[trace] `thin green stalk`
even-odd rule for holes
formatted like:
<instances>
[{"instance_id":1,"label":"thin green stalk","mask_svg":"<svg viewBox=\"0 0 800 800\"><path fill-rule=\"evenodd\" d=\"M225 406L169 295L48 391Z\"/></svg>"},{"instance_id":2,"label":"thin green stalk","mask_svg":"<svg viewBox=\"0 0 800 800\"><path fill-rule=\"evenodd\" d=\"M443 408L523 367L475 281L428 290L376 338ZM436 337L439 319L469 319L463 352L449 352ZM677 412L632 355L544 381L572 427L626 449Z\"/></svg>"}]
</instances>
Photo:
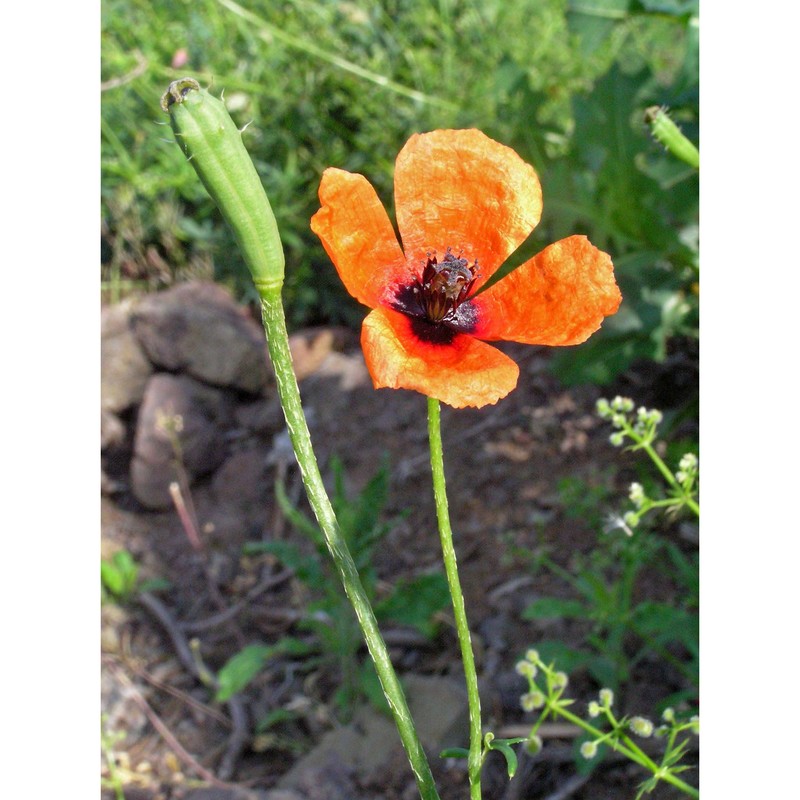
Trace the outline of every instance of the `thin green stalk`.
<instances>
[{"instance_id":1,"label":"thin green stalk","mask_svg":"<svg viewBox=\"0 0 800 800\"><path fill-rule=\"evenodd\" d=\"M353 607L408 757L422 800L440 800L437 792L426 756L418 737L402 688L391 663L388 651L380 633L375 616L361 581L355 564L339 528L318 467L302 407L299 390L291 359L280 289L262 284L258 287L261 299L263 321L270 355L277 379L278 390L288 429L310 504L325 538L328 549L343 583L347 595Z\"/></svg>"},{"instance_id":2,"label":"thin green stalk","mask_svg":"<svg viewBox=\"0 0 800 800\"><path fill-rule=\"evenodd\" d=\"M699 518L700 512L699 504L685 493L672 472L663 461L649 442L640 439L641 446L645 451L670 485L681 494L682 498L686 504Z\"/></svg>"},{"instance_id":3,"label":"thin green stalk","mask_svg":"<svg viewBox=\"0 0 800 800\"><path fill-rule=\"evenodd\" d=\"M659 779L667 782L694 798L699 798L699 792L693 787L683 781L672 773L662 768L651 759L627 736L623 736L624 744L618 741L609 745L633 761L657 775ZM591 735L601 737L603 732L588 723L562 706L553 707L554 713L579 727Z\"/></svg>"},{"instance_id":4,"label":"thin green stalk","mask_svg":"<svg viewBox=\"0 0 800 800\"><path fill-rule=\"evenodd\" d=\"M446 574L453 603L453 608L465 675L470 719L470 740L468 760L468 770L471 800L481 800L480 776L482 761L482 740L481 711L477 677L463 595L458 574L457 563L450 523L444 472L439 400L428 398L428 423L434 494L440 538Z\"/></svg>"}]
</instances>

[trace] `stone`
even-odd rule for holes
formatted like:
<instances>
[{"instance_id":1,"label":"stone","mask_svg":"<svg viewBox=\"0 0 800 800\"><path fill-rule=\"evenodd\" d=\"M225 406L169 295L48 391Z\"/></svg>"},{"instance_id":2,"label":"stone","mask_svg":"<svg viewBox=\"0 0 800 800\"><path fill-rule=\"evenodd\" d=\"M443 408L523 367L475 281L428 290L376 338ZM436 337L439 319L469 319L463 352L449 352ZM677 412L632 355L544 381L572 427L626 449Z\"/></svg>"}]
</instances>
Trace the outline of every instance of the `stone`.
<instances>
[{"instance_id":1,"label":"stone","mask_svg":"<svg viewBox=\"0 0 800 800\"><path fill-rule=\"evenodd\" d=\"M402 747L394 721L370 707L362 707L351 724L328 732L312 750L295 764L279 781L279 788L307 790L307 786L328 777L331 764L338 764L367 781L379 776ZM469 739L467 702L465 692L460 685L447 678L435 676L406 675L402 679L410 710L422 745L433 753L450 746L464 746ZM323 790L330 788L323 784Z\"/></svg>"},{"instance_id":2,"label":"stone","mask_svg":"<svg viewBox=\"0 0 800 800\"><path fill-rule=\"evenodd\" d=\"M131 319L134 333L150 360L158 367L172 372L181 371L215 386L228 387L251 394L262 393L271 382L271 373L263 331L232 298L224 288L209 282L192 282L178 285L169 290L147 296L138 303Z\"/></svg>"},{"instance_id":3,"label":"stone","mask_svg":"<svg viewBox=\"0 0 800 800\"><path fill-rule=\"evenodd\" d=\"M274 492L273 483L267 480L265 453L262 449L251 448L234 453L216 470L212 480L212 486L215 497L220 504L234 504L246 507L265 504L271 499Z\"/></svg>"},{"instance_id":4,"label":"stone","mask_svg":"<svg viewBox=\"0 0 800 800\"><path fill-rule=\"evenodd\" d=\"M153 371L153 367L144 352L132 330L130 320L133 304L131 300L116 305L105 307L101 313L101 409L110 412L121 412L141 402L147 381Z\"/></svg>"},{"instance_id":5,"label":"stone","mask_svg":"<svg viewBox=\"0 0 800 800\"><path fill-rule=\"evenodd\" d=\"M176 376L159 372L149 380L139 412L134 442L134 453L131 465L131 488L135 497L144 505L152 509L163 509L170 506L169 484L178 477L175 467L176 451L171 437L176 438L180 452L180 460L190 480L211 473L224 459L226 454L224 430L233 423L233 401L223 392L204 385L185 375ZM169 434L167 427L173 425L173 432Z\"/></svg>"}]
</instances>

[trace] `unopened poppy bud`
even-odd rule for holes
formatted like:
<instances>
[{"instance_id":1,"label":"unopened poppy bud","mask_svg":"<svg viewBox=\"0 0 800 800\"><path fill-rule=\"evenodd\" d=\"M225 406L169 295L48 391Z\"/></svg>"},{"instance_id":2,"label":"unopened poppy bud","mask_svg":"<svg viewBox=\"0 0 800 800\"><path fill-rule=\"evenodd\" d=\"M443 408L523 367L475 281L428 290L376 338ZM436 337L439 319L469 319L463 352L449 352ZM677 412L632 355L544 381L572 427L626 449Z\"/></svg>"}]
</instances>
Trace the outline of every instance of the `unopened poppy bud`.
<instances>
[{"instance_id":1,"label":"unopened poppy bud","mask_svg":"<svg viewBox=\"0 0 800 800\"><path fill-rule=\"evenodd\" d=\"M581 744L580 753L584 758L588 760L594 758L597 753L598 746L596 741L587 741Z\"/></svg>"},{"instance_id":2,"label":"unopened poppy bud","mask_svg":"<svg viewBox=\"0 0 800 800\"><path fill-rule=\"evenodd\" d=\"M637 716L630 719L629 724L630 729L636 734L645 738L652 736L654 728L653 722L641 716Z\"/></svg>"},{"instance_id":3,"label":"unopened poppy bud","mask_svg":"<svg viewBox=\"0 0 800 800\"><path fill-rule=\"evenodd\" d=\"M675 156L695 168L699 168L699 152L693 143L683 134L667 112L666 108L658 106L651 106L646 109L644 120L649 125L653 137Z\"/></svg>"},{"instance_id":4,"label":"unopened poppy bud","mask_svg":"<svg viewBox=\"0 0 800 800\"><path fill-rule=\"evenodd\" d=\"M194 78L185 78L171 82L161 101L161 108L170 115L171 124L178 143L231 228L242 251L258 290L279 291L284 278L284 254L276 222L262 183L243 143L241 133L232 120L223 102L204 90Z\"/></svg>"},{"instance_id":5,"label":"unopened poppy bud","mask_svg":"<svg viewBox=\"0 0 800 800\"><path fill-rule=\"evenodd\" d=\"M545 704L545 695L540 691L531 691L522 696L521 703L523 710L530 712L540 708Z\"/></svg>"},{"instance_id":6,"label":"unopened poppy bud","mask_svg":"<svg viewBox=\"0 0 800 800\"><path fill-rule=\"evenodd\" d=\"M599 693L599 700L601 705L605 708L609 708L613 704L614 698L614 694L612 690L608 688L602 688Z\"/></svg>"},{"instance_id":7,"label":"unopened poppy bud","mask_svg":"<svg viewBox=\"0 0 800 800\"><path fill-rule=\"evenodd\" d=\"M525 741L524 746L529 755L536 755L542 750L543 744L541 737L536 734L532 735Z\"/></svg>"}]
</instances>

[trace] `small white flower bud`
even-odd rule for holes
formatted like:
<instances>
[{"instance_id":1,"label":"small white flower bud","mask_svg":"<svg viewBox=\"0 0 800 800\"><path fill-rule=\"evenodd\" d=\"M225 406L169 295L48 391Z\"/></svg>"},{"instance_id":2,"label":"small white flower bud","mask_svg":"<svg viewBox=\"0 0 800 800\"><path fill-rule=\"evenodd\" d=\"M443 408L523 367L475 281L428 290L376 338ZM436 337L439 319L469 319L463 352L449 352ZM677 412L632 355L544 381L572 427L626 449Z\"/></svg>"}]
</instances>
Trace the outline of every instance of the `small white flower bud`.
<instances>
[{"instance_id":1,"label":"small white flower bud","mask_svg":"<svg viewBox=\"0 0 800 800\"><path fill-rule=\"evenodd\" d=\"M606 398L601 398L597 400L596 407L596 411L598 415L602 418L606 418L610 416L612 412L609 402Z\"/></svg>"},{"instance_id":2,"label":"small white flower bud","mask_svg":"<svg viewBox=\"0 0 800 800\"><path fill-rule=\"evenodd\" d=\"M521 707L527 712L531 712L542 707L545 703L545 695L540 691L532 691L523 695L521 699Z\"/></svg>"},{"instance_id":3,"label":"small white flower bud","mask_svg":"<svg viewBox=\"0 0 800 800\"><path fill-rule=\"evenodd\" d=\"M608 688L602 688L599 693L599 699L600 703L603 707L608 708L613 704L614 700L614 694L612 690Z\"/></svg>"},{"instance_id":4,"label":"small white flower bud","mask_svg":"<svg viewBox=\"0 0 800 800\"><path fill-rule=\"evenodd\" d=\"M645 738L652 736L654 728L653 722L641 716L637 716L630 719L629 724L630 729L636 734Z\"/></svg>"},{"instance_id":5,"label":"small white flower bud","mask_svg":"<svg viewBox=\"0 0 800 800\"><path fill-rule=\"evenodd\" d=\"M591 701L588 706L588 715L592 718L596 718L601 712L601 708L599 704L595 701Z\"/></svg>"},{"instance_id":6,"label":"small white flower bud","mask_svg":"<svg viewBox=\"0 0 800 800\"><path fill-rule=\"evenodd\" d=\"M593 741L587 741L581 744L580 750L580 754L586 759L591 759L596 756L598 747L597 742Z\"/></svg>"},{"instance_id":7,"label":"small white flower bud","mask_svg":"<svg viewBox=\"0 0 800 800\"><path fill-rule=\"evenodd\" d=\"M527 650L524 657L526 660L535 664L539 661L539 654L537 650L532 648Z\"/></svg>"},{"instance_id":8,"label":"small white flower bud","mask_svg":"<svg viewBox=\"0 0 800 800\"><path fill-rule=\"evenodd\" d=\"M552 682L553 688L558 689L562 689L568 687L569 680L568 675L564 672L560 671L554 673L552 677Z\"/></svg>"},{"instance_id":9,"label":"small white flower bud","mask_svg":"<svg viewBox=\"0 0 800 800\"><path fill-rule=\"evenodd\" d=\"M641 508L645 499L644 487L638 482L630 483L629 492L629 498L637 508Z\"/></svg>"}]
</instances>

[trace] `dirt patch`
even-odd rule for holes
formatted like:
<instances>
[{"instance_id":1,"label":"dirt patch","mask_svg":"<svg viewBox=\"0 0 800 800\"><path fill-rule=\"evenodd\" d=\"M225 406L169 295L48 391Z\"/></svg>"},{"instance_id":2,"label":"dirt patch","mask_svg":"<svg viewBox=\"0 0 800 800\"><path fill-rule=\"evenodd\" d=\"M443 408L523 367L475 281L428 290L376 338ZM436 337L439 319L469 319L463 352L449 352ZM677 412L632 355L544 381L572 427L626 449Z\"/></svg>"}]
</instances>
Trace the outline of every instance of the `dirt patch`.
<instances>
[{"instance_id":1,"label":"dirt patch","mask_svg":"<svg viewBox=\"0 0 800 800\"><path fill-rule=\"evenodd\" d=\"M169 586L151 593L185 642L198 641L187 662L152 605L133 602L123 609L109 604L103 612L104 703L108 730L126 734L113 748L127 798L210 800L200 790L231 800L245 789L262 800L346 797L408 800L416 795L411 774L398 746L388 748L382 767L359 773L339 758L288 788L280 783L330 732L344 729L334 698L340 675L332 664L289 656L272 659L241 697L246 738L231 748L237 725L232 707L213 702L197 671L204 665L214 672L248 643L275 643L284 636L309 637L300 622L314 593L272 554L243 555L247 542L284 541L311 552L307 538L288 523L275 502L274 483L279 476L299 509L305 509L300 483L268 382L260 381L257 396L230 390L221 440L215 440L215 471L193 474L189 491L202 547L194 546L174 508L148 509L132 494L129 469L138 410L114 411L123 426L103 455L108 491L102 500L103 554L125 548L140 562L142 580L165 579ZM537 597L567 594L564 584L549 573L533 570L529 555L545 551L564 569L598 545L598 526L566 512L562 482L566 477L582 492L608 498L610 509L623 505L637 459L609 447L607 426L592 411L600 392L592 387L565 388L548 372L545 348L502 346L521 367L519 388L496 406L478 410L442 409L442 421L450 510L484 697L485 724L497 733L522 731L533 720L518 705L525 686L513 668L525 649L545 638L580 644L587 624L568 620L524 620L521 611ZM383 516L396 521L374 552L378 601L393 584L441 569L428 459L425 397L411 392L372 389L355 338L342 331L311 331L294 342L301 364L301 389L318 457L332 489L332 459L340 458L351 494L363 488L384 460L390 465L390 492ZM578 782L569 738L553 738L546 757L522 757L519 775L509 784L499 758L487 764L484 795L488 800L545 797L575 780L568 796L590 800L633 796L643 776L627 763L609 759L590 782ZM458 647L449 612L439 614L438 634L429 640L406 628L388 625L386 633L399 673L461 682ZM697 383L690 358L680 357L671 367L642 367L619 384L639 402L664 405L685 401ZM640 663L624 698L637 713L652 713L653 702L685 687L679 673L660 662ZM443 800L467 796L464 763L440 760L432 749L430 756ZM666 598L674 588L667 576L655 571L637 590L654 599ZM590 698L598 687L585 673L577 673L570 688L574 696ZM285 719L258 732L257 724L277 712ZM211 784L228 758L224 786ZM660 788L655 797L676 796Z\"/></svg>"}]
</instances>

